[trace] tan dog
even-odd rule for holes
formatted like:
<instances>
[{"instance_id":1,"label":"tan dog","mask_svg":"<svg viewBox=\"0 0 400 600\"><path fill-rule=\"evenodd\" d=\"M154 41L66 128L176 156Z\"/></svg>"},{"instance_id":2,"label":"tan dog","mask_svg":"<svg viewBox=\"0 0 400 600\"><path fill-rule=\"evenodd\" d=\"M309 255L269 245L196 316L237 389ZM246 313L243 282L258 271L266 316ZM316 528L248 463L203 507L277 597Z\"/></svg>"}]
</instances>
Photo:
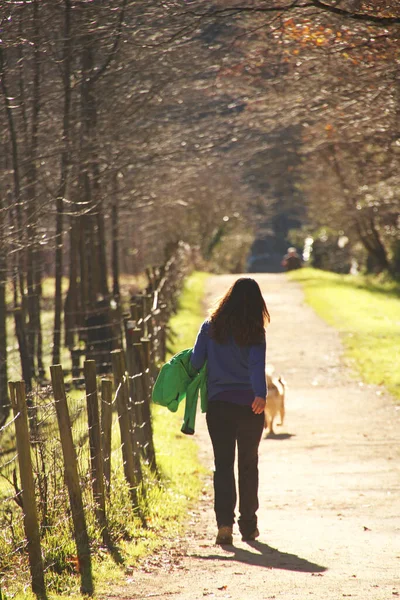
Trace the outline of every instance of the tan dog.
<instances>
[{"instance_id":1,"label":"tan dog","mask_svg":"<svg viewBox=\"0 0 400 600\"><path fill-rule=\"evenodd\" d=\"M275 418L279 413L280 417L280 421L279 425L282 425L285 417L285 380L281 377L275 377L271 374L267 372L266 375L268 390L268 392L264 414L265 419L264 426L270 433L274 434L273 424Z\"/></svg>"}]
</instances>

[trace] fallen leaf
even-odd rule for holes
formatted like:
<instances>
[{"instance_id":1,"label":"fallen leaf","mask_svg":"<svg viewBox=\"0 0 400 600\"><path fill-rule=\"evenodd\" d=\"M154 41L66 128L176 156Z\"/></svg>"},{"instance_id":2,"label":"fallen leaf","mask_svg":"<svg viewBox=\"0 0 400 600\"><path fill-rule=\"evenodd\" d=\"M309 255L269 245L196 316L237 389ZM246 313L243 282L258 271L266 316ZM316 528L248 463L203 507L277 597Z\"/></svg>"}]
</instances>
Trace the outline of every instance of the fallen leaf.
<instances>
[{"instance_id":1,"label":"fallen leaf","mask_svg":"<svg viewBox=\"0 0 400 600\"><path fill-rule=\"evenodd\" d=\"M80 572L80 568L79 559L77 556L73 556L68 558L67 557L67 561L74 571L78 573Z\"/></svg>"}]
</instances>

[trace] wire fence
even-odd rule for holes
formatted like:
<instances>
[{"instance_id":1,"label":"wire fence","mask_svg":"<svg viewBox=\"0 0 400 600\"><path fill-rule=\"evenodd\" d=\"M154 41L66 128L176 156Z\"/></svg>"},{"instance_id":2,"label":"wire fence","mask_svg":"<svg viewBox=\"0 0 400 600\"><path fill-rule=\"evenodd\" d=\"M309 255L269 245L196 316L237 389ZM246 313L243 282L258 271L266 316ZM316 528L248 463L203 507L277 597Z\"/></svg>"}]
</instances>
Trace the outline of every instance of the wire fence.
<instances>
[{"instance_id":1,"label":"wire fence","mask_svg":"<svg viewBox=\"0 0 400 600\"><path fill-rule=\"evenodd\" d=\"M118 548L118 539L131 536L135 526L146 527L146 487L159 479L154 445L150 406L151 390L159 365L166 359L168 322L177 305L177 300L187 269L187 250L181 245L172 258L150 278L148 293L136 297L119 324L120 348L112 349L106 354L102 345L100 360L92 346L76 355L71 377L66 378L61 365L51 365L51 384L27 395L23 381L9 382L13 417L0 429L0 596L16 589L15 574L20 588L30 586L38 598L46 598L49 590L61 593L68 590L71 575L79 576L81 593L94 594L91 560L94 553L109 552L118 563L122 560ZM82 389L73 389L76 384L82 384Z\"/></svg>"}]
</instances>

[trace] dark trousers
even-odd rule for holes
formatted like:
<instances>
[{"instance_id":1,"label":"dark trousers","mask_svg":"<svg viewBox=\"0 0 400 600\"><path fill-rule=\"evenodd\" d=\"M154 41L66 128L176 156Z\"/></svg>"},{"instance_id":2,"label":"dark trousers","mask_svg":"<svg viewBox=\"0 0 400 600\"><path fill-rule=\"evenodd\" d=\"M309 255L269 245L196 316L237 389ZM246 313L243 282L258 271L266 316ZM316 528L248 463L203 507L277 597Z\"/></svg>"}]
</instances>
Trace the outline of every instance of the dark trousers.
<instances>
[{"instance_id":1,"label":"dark trousers","mask_svg":"<svg viewBox=\"0 0 400 600\"><path fill-rule=\"evenodd\" d=\"M264 425L264 414L255 415L250 407L217 400L209 402L206 418L214 452L215 469L214 474L214 507L218 527L225 525L233 525L235 518L235 509L237 497L234 468L236 443L238 450L239 502L239 528L242 534L251 534L257 526L258 492L258 449Z\"/></svg>"}]
</instances>

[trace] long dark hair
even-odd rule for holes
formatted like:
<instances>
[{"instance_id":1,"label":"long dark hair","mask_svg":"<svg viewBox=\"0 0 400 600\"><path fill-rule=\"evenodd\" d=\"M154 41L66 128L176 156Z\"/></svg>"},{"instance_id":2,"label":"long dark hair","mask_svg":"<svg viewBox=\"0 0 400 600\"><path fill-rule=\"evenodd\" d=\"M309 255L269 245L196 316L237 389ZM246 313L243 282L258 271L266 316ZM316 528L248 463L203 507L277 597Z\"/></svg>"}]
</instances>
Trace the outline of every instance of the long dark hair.
<instances>
[{"instance_id":1,"label":"long dark hair","mask_svg":"<svg viewBox=\"0 0 400 600\"><path fill-rule=\"evenodd\" d=\"M270 321L270 316L259 286L255 279L242 277L238 279L218 302L215 308L210 315L211 326L210 331L211 337L219 343L228 342L230 335L239 346L251 345L264 342L265 336L265 327Z\"/></svg>"}]
</instances>

